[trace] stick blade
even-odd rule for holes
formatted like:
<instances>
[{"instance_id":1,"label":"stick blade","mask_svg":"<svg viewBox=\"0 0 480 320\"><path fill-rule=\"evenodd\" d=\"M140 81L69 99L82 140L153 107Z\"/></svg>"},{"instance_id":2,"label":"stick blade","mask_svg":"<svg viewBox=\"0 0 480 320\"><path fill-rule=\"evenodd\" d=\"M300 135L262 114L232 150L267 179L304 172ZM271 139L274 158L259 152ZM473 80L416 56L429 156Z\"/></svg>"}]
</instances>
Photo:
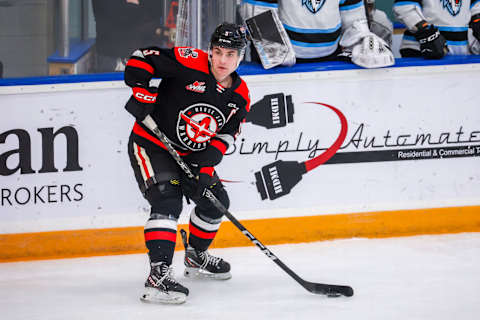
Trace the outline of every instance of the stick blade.
<instances>
[{"instance_id":1,"label":"stick blade","mask_svg":"<svg viewBox=\"0 0 480 320\"><path fill-rule=\"evenodd\" d=\"M325 295L329 297L338 297L342 296L349 297L353 296L354 292L352 287L348 286L338 285L334 285L317 283L307 282L304 287L309 291L315 294L320 294Z\"/></svg>"}]
</instances>

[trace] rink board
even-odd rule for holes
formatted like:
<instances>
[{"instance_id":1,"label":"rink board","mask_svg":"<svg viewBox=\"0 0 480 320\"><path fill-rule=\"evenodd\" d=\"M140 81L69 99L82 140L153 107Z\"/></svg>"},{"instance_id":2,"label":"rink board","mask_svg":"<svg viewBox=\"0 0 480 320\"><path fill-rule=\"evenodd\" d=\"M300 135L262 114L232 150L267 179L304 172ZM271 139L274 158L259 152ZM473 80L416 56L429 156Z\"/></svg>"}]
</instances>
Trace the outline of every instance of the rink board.
<instances>
[{"instance_id":1,"label":"rink board","mask_svg":"<svg viewBox=\"0 0 480 320\"><path fill-rule=\"evenodd\" d=\"M480 82L480 64L367 69L244 76L251 92L253 118L243 125L241 134L217 169L231 196L231 212L253 230L264 243L300 242L347 237L367 237L429 233L480 231L480 114L474 85ZM133 119L122 109L131 92L119 81L81 83L0 87L0 112L9 116L0 118L0 186L1 190L0 261L135 252L144 251L142 227L148 216L148 205L138 190L129 164L126 147ZM255 183L255 173L278 160L304 163L320 157L337 142L342 131L347 131L339 147L325 162L308 171L289 192L272 200L263 199ZM224 222L214 245L218 247L250 244L238 232L224 232L233 226ZM266 98L275 94L282 94L293 102L294 110L288 122L283 119L277 102ZM179 224L187 224L189 207L186 203ZM295 173L285 171L279 180Z\"/></svg>"},{"instance_id":2,"label":"rink board","mask_svg":"<svg viewBox=\"0 0 480 320\"><path fill-rule=\"evenodd\" d=\"M347 238L381 238L407 236L423 234L437 234L471 232L480 232L480 205L469 207L458 207L361 213L354 214L322 215L299 217L243 220L242 224L265 245L309 242ZM143 235L143 227L124 227L122 228L93 229L0 235L0 242L2 246L0 253L0 262L5 262L112 255L140 253L146 252ZM219 248L245 246L253 246L252 242L245 237L230 221L224 221L221 226L210 248ZM183 245L178 231L175 250L183 250ZM182 224L177 228L188 230L188 225Z\"/></svg>"}]
</instances>

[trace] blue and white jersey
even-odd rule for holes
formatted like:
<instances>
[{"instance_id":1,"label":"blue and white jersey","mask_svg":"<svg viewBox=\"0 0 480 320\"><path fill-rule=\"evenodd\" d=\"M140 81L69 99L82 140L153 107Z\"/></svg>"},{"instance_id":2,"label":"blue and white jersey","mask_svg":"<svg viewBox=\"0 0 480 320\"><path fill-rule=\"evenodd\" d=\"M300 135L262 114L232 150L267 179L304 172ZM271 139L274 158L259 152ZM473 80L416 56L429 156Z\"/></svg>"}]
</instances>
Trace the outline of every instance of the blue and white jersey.
<instances>
[{"instance_id":1,"label":"blue and white jersey","mask_svg":"<svg viewBox=\"0 0 480 320\"><path fill-rule=\"evenodd\" d=\"M365 9L363 4L363 0L278 0L277 5L279 17L285 28L293 46L297 58L309 59L325 57L332 54L337 50L342 32L352 25L355 20L366 20ZM243 5L242 12L258 14L266 10L273 8L273 1L268 1L268 6L261 6L266 1L243 0ZM248 15L243 18L248 18L253 15ZM257 5L256 9L251 7Z\"/></svg>"},{"instance_id":2,"label":"blue and white jersey","mask_svg":"<svg viewBox=\"0 0 480 320\"><path fill-rule=\"evenodd\" d=\"M404 34L400 50L407 49L420 50L420 46L410 30L414 29L415 24L423 20L436 26L445 38L449 49L449 54L456 55L465 55L469 54L468 40L468 25L472 15L480 13L480 0L395 0L393 10L396 17L399 21L405 24L408 30Z\"/></svg>"}]
</instances>

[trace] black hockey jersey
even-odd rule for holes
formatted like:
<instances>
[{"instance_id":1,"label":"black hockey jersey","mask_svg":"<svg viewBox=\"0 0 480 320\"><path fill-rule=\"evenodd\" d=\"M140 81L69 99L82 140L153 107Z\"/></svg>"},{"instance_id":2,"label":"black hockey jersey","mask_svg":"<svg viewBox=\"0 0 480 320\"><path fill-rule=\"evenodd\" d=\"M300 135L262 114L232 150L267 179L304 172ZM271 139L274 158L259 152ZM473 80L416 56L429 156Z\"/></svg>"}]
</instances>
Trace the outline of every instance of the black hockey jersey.
<instances>
[{"instance_id":1,"label":"black hockey jersey","mask_svg":"<svg viewBox=\"0 0 480 320\"><path fill-rule=\"evenodd\" d=\"M235 71L232 75L232 86L228 88L222 87L215 79L209 68L208 54L201 50L185 47L176 47L172 49L164 49L151 47L137 50L133 53L126 66L125 73L125 81L133 90L133 96L142 106L154 108L150 114L160 129L172 142L177 151L182 155L200 151L221 158L228 148L234 141L250 107L249 89L245 83ZM135 142L147 148L165 148L152 132L138 121L134 124L133 133ZM154 77L162 79L156 93L149 88L149 82ZM216 165L219 161L208 165Z\"/></svg>"}]
</instances>

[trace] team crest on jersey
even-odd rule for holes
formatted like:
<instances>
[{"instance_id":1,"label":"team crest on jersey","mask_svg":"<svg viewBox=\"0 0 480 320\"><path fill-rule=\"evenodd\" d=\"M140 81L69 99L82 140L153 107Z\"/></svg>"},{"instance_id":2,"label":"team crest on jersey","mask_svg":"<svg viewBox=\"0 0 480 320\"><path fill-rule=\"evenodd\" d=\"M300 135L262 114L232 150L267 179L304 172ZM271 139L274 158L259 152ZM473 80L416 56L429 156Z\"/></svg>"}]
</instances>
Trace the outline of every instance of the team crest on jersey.
<instances>
[{"instance_id":1,"label":"team crest on jersey","mask_svg":"<svg viewBox=\"0 0 480 320\"><path fill-rule=\"evenodd\" d=\"M315 14L316 13L322 8L326 0L302 0L302 6L305 5L309 11L310 11Z\"/></svg>"},{"instance_id":2,"label":"team crest on jersey","mask_svg":"<svg viewBox=\"0 0 480 320\"><path fill-rule=\"evenodd\" d=\"M217 131L221 129L226 122L224 114L217 108L211 105L203 103L199 103L188 107L184 110L180 112L177 123L177 136L185 148L194 151L204 150L211 138L215 136Z\"/></svg>"},{"instance_id":3,"label":"team crest on jersey","mask_svg":"<svg viewBox=\"0 0 480 320\"><path fill-rule=\"evenodd\" d=\"M452 16L456 16L460 11L462 6L462 0L440 0L443 5L444 10L446 8L448 11Z\"/></svg>"},{"instance_id":4,"label":"team crest on jersey","mask_svg":"<svg viewBox=\"0 0 480 320\"><path fill-rule=\"evenodd\" d=\"M198 57L198 52L191 48L178 48L179 55L184 58L188 58L190 57L194 58L194 59Z\"/></svg>"},{"instance_id":5,"label":"team crest on jersey","mask_svg":"<svg viewBox=\"0 0 480 320\"><path fill-rule=\"evenodd\" d=\"M186 88L187 90L199 93L204 93L206 89L206 87L205 82L203 82L195 81L195 82L186 86Z\"/></svg>"}]
</instances>

